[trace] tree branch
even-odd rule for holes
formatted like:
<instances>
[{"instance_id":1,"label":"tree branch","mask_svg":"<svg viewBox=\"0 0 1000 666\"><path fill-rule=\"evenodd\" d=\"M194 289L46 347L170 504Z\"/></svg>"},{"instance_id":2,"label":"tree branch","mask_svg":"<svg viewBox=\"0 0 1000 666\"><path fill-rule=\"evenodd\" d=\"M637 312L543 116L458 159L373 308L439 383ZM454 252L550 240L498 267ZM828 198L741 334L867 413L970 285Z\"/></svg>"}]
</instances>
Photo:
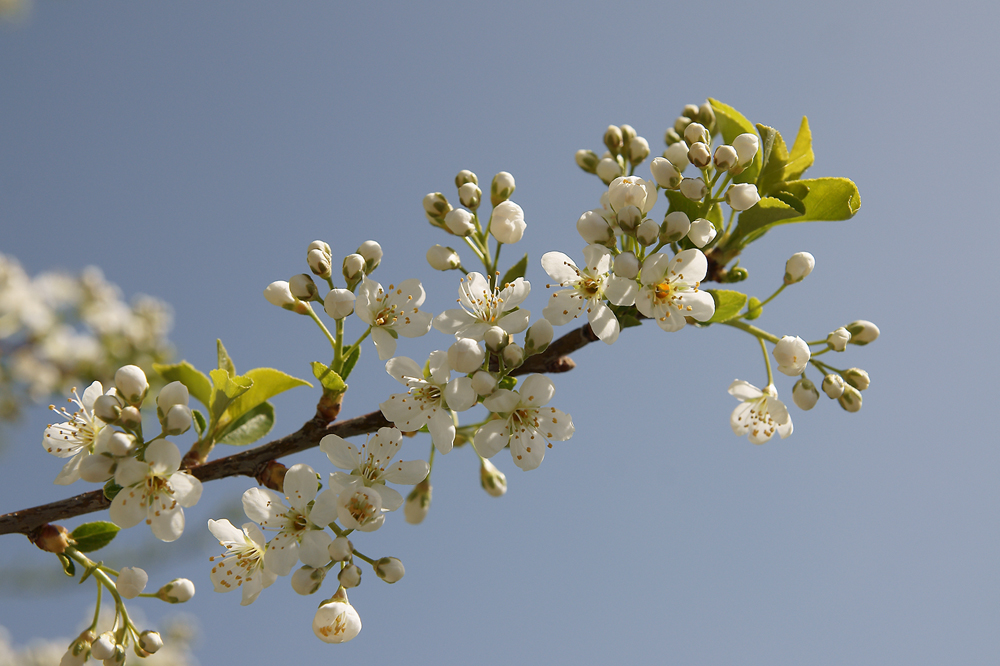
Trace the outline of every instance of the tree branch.
<instances>
[{"instance_id":1,"label":"tree branch","mask_svg":"<svg viewBox=\"0 0 1000 666\"><path fill-rule=\"evenodd\" d=\"M330 423L319 414L304 424L298 431L259 447L188 468L191 474L203 482L240 475L257 478L264 473L267 465L278 458L316 447L325 435L334 434L344 438L375 432L380 428L393 425L378 410L349 420ZM111 505L101 490L96 490L55 502L5 514L0 516L0 534L19 533L30 536L48 523L106 509ZM566 355L598 339L588 323L554 340L544 352L530 357L510 375L565 372L574 368L576 364Z\"/></svg>"}]
</instances>

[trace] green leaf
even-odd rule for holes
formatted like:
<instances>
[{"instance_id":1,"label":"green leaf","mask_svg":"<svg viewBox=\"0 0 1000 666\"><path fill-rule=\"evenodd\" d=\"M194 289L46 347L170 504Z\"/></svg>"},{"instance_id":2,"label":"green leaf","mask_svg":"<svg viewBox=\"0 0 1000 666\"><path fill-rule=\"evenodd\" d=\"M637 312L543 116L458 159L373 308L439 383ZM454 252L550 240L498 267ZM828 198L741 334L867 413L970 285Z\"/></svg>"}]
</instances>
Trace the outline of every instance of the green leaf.
<instances>
[{"instance_id":1,"label":"green leaf","mask_svg":"<svg viewBox=\"0 0 1000 666\"><path fill-rule=\"evenodd\" d=\"M82 552L93 552L109 544L120 530L119 526L111 522L103 521L98 521L83 524L74 529L71 535L76 542L76 549Z\"/></svg>"},{"instance_id":2,"label":"green leaf","mask_svg":"<svg viewBox=\"0 0 1000 666\"><path fill-rule=\"evenodd\" d=\"M61 553L58 553L57 556L63 568L64 572L67 576L72 577L75 575L75 566L73 561L67 556Z\"/></svg>"},{"instance_id":3,"label":"green leaf","mask_svg":"<svg viewBox=\"0 0 1000 666\"><path fill-rule=\"evenodd\" d=\"M804 203L799 199L790 193L783 191L772 193L771 197L778 199L794 209L801 215L804 215L806 211Z\"/></svg>"},{"instance_id":4,"label":"green leaf","mask_svg":"<svg viewBox=\"0 0 1000 666\"><path fill-rule=\"evenodd\" d=\"M712 222L717 231L720 232L724 229L724 221L721 207L718 203L714 203L704 218Z\"/></svg>"},{"instance_id":5,"label":"green leaf","mask_svg":"<svg viewBox=\"0 0 1000 666\"><path fill-rule=\"evenodd\" d=\"M232 403L226 411L230 419L238 419L243 415L274 396L293 388L300 386L313 386L308 382L272 368L254 368L241 377L251 381L251 387L234 399Z\"/></svg>"},{"instance_id":6,"label":"green leaf","mask_svg":"<svg viewBox=\"0 0 1000 666\"><path fill-rule=\"evenodd\" d=\"M811 144L811 133L807 119L804 115L790 154L788 162L785 168L783 179L787 181L798 179L814 161L814 154Z\"/></svg>"},{"instance_id":7,"label":"green leaf","mask_svg":"<svg viewBox=\"0 0 1000 666\"><path fill-rule=\"evenodd\" d=\"M200 411L196 410L192 410L193 419L195 427L199 437L199 439L204 432L207 427L207 423L205 418Z\"/></svg>"},{"instance_id":8,"label":"green leaf","mask_svg":"<svg viewBox=\"0 0 1000 666\"><path fill-rule=\"evenodd\" d=\"M114 499L117 494L122 490L122 486L116 484L113 478L106 482L102 490L104 495L109 501Z\"/></svg>"},{"instance_id":9,"label":"green leaf","mask_svg":"<svg viewBox=\"0 0 1000 666\"><path fill-rule=\"evenodd\" d=\"M710 103L716 116L717 127L722 134L726 144L730 144L739 135L745 133L756 134L753 124L740 113L733 108L717 100L709 98ZM759 149L752 162L746 169L732 180L736 183L750 183L755 182L761 167L761 152Z\"/></svg>"},{"instance_id":10,"label":"green leaf","mask_svg":"<svg viewBox=\"0 0 1000 666\"><path fill-rule=\"evenodd\" d=\"M788 222L817 221L836 221L850 219L860 208L860 195L856 185L847 178L819 178L813 179L789 181L785 183L784 189L799 199L804 203L806 211L804 215L793 219Z\"/></svg>"},{"instance_id":11,"label":"green leaf","mask_svg":"<svg viewBox=\"0 0 1000 666\"><path fill-rule=\"evenodd\" d=\"M738 242L744 246L762 235L771 227L786 220L799 217L801 213L780 198L764 197L755 206L740 213L732 242Z\"/></svg>"},{"instance_id":12,"label":"green leaf","mask_svg":"<svg viewBox=\"0 0 1000 666\"><path fill-rule=\"evenodd\" d=\"M748 302L747 307L747 313L744 318L749 321L756 319L762 314L763 308L761 301L755 297L751 297Z\"/></svg>"},{"instance_id":13,"label":"green leaf","mask_svg":"<svg viewBox=\"0 0 1000 666\"><path fill-rule=\"evenodd\" d=\"M783 182L785 170L789 157L786 145L781 135L776 129L760 124L756 125L761 138L761 146L759 151L762 160L761 168L756 181L758 191L762 197L769 195L778 190Z\"/></svg>"},{"instance_id":14,"label":"green leaf","mask_svg":"<svg viewBox=\"0 0 1000 666\"><path fill-rule=\"evenodd\" d=\"M153 368L168 382L179 381L188 388L190 395L207 407L210 405L212 390L211 383L208 377L186 361L175 364L153 364Z\"/></svg>"},{"instance_id":15,"label":"green leaf","mask_svg":"<svg viewBox=\"0 0 1000 666\"><path fill-rule=\"evenodd\" d=\"M348 377L359 359L361 351L361 345L358 345L344 361L342 367L342 378Z\"/></svg>"},{"instance_id":16,"label":"green leaf","mask_svg":"<svg viewBox=\"0 0 1000 666\"><path fill-rule=\"evenodd\" d=\"M500 284L502 286L513 282L519 277L523 278L526 273L528 262L528 254L526 253L523 258L516 263L504 274Z\"/></svg>"},{"instance_id":17,"label":"green leaf","mask_svg":"<svg viewBox=\"0 0 1000 666\"><path fill-rule=\"evenodd\" d=\"M716 306L715 315L706 323L717 323L726 321L735 317L739 314L747 300L747 296L740 292L729 290L718 290L706 289L712 296Z\"/></svg>"},{"instance_id":18,"label":"green leaf","mask_svg":"<svg viewBox=\"0 0 1000 666\"><path fill-rule=\"evenodd\" d=\"M621 329L642 325L642 321L635 306L620 306L609 304L609 307L615 315L619 322Z\"/></svg>"},{"instance_id":19,"label":"green leaf","mask_svg":"<svg viewBox=\"0 0 1000 666\"><path fill-rule=\"evenodd\" d=\"M702 217L702 204L691 200L684 196L679 191L671 190L664 190L663 193L669 204L668 214L677 211L685 213L692 222L696 219ZM721 209L719 213L721 219Z\"/></svg>"},{"instance_id":20,"label":"green leaf","mask_svg":"<svg viewBox=\"0 0 1000 666\"><path fill-rule=\"evenodd\" d=\"M312 362L311 365L314 376L319 380L324 389L324 393L337 395L343 393L347 390L347 385L339 375L321 362Z\"/></svg>"},{"instance_id":21,"label":"green leaf","mask_svg":"<svg viewBox=\"0 0 1000 666\"><path fill-rule=\"evenodd\" d=\"M217 350L218 368L227 371L232 376L236 376L237 374L233 363L226 349L220 339L217 339Z\"/></svg>"},{"instance_id":22,"label":"green leaf","mask_svg":"<svg viewBox=\"0 0 1000 666\"><path fill-rule=\"evenodd\" d=\"M250 390L253 382L247 378L238 376L232 378L227 370L221 369L215 369L210 372L213 384L213 391L210 409L212 423L217 423L235 399ZM239 413L229 416L238 418Z\"/></svg>"},{"instance_id":23,"label":"green leaf","mask_svg":"<svg viewBox=\"0 0 1000 666\"><path fill-rule=\"evenodd\" d=\"M230 425L220 437L218 443L236 446L242 446L253 443L266 435L273 426L275 418L273 405L265 401L244 414Z\"/></svg>"}]
</instances>

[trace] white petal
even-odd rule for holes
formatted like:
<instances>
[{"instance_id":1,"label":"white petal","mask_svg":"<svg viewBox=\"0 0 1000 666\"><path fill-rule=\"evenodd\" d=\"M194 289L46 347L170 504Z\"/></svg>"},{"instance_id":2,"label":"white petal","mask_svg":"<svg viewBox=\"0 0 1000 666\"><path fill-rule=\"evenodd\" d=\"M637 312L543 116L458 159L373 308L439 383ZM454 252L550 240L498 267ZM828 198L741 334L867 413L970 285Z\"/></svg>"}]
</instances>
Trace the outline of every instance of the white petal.
<instances>
[{"instance_id":1,"label":"white petal","mask_svg":"<svg viewBox=\"0 0 1000 666\"><path fill-rule=\"evenodd\" d=\"M610 268L612 260L610 250L605 247L600 245L590 244L583 249L586 267L594 273L599 274L608 272Z\"/></svg>"},{"instance_id":2,"label":"white petal","mask_svg":"<svg viewBox=\"0 0 1000 666\"><path fill-rule=\"evenodd\" d=\"M319 447L328 457L331 462L340 469L353 470L359 466L360 462L360 455L357 449L351 444L339 436L334 434L324 436L321 440ZM387 413L386 418L393 420Z\"/></svg>"},{"instance_id":3,"label":"white petal","mask_svg":"<svg viewBox=\"0 0 1000 666\"><path fill-rule=\"evenodd\" d=\"M293 535L285 532L279 532L268 544L265 560L265 569L279 576L287 576L299 559L299 543Z\"/></svg>"},{"instance_id":4,"label":"white petal","mask_svg":"<svg viewBox=\"0 0 1000 666\"><path fill-rule=\"evenodd\" d=\"M306 512L306 506L316 495L318 491L318 481L315 471L307 465L299 463L288 469L284 477L283 490L291 506L301 513Z\"/></svg>"},{"instance_id":5,"label":"white petal","mask_svg":"<svg viewBox=\"0 0 1000 666\"><path fill-rule=\"evenodd\" d=\"M319 494L310 512L310 520L318 526L326 526L335 521L338 517L336 503L338 491L330 488L328 488Z\"/></svg>"},{"instance_id":6,"label":"white petal","mask_svg":"<svg viewBox=\"0 0 1000 666\"><path fill-rule=\"evenodd\" d=\"M708 264L704 253L700 250L691 248L678 253L670 262L668 272L682 277L687 282L698 282L704 279L707 272Z\"/></svg>"},{"instance_id":7,"label":"white petal","mask_svg":"<svg viewBox=\"0 0 1000 666\"><path fill-rule=\"evenodd\" d=\"M479 455L485 458L491 458L498 452L507 445L510 437L508 425L506 420L495 420L487 423L479 429L475 435L473 443L474 447Z\"/></svg>"},{"instance_id":8,"label":"white petal","mask_svg":"<svg viewBox=\"0 0 1000 666\"><path fill-rule=\"evenodd\" d=\"M575 427L572 421L572 417L568 414L557 409L549 407L544 407L538 410L538 418L539 424L538 429L546 438L557 441L564 441L569 439L575 431Z\"/></svg>"},{"instance_id":9,"label":"white petal","mask_svg":"<svg viewBox=\"0 0 1000 666\"><path fill-rule=\"evenodd\" d=\"M146 517L146 505L144 501L144 494L140 488L128 487L121 490L112 501L109 512L109 516L114 523L123 528L129 528L135 526Z\"/></svg>"},{"instance_id":10,"label":"white petal","mask_svg":"<svg viewBox=\"0 0 1000 666\"><path fill-rule=\"evenodd\" d=\"M434 446L440 453L445 454L449 453L453 447L456 434L456 428L452 417L445 410L440 410L427 421L428 429L432 437L432 442ZM397 481L393 479L388 479L394 482L401 483L417 483L423 478L410 482Z\"/></svg>"},{"instance_id":11,"label":"white petal","mask_svg":"<svg viewBox=\"0 0 1000 666\"><path fill-rule=\"evenodd\" d=\"M516 408L521 399L517 392L506 389L499 389L492 394L483 401L483 405L490 411L496 413L510 413Z\"/></svg>"},{"instance_id":12,"label":"white petal","mask_svg":"<svg viewBox=\"0 0 1000 666\"><path fill-rule=\"evenodd\" d=\"M244 492L242 499L243 508L248 518L263 526L277 527L278 516L286 511L282 496L269 489L263 488L251 488Z\"/></svg>"},{"instance_id":13,"label":"white petal","mask_svg":"<svg viewBox=\"0 0 1000 666\"><path fill-rule=\"evenodd\" d=\"M683 314L694 318L699 321L706 321L712 318L715 312L715 304L711 294L705 291L699 291L695 292L684 292L678 295L678 299L685 307Z\"/></svg>"},{"instance_id":14,"label":"white petal","mask_svg":"<svg viewBox=\"0 0 1000 666\"><path fill-rule=\"evenodd\" d=\"M172 489L174 497L179 504L184 507L191 507L198 503L201 496L203 488L201 481L196 478L188 472L179 472L171 475L169 483Z\"/></svg>"},{"instance_id":15,"label":"white petal","mask_svg":"<svg viewBox=\"0 0 1000 666\"><path fill-rule=\"evenodd\" d=\"M557 326L564 325L579 315L584 304L584 300L580 297L575 290L569 289L565 289L553 293L550 297L549 302L543 310L543 316L551 323Z\"/></svg>"},{"instance_id":16,"label":"white petal","mask_svg":"<svg viewBox=\"0 0 1000 666\"><path fill-rule=\"evenodd\" d=\"M396 339L392 337L389 333L381 328L376 327L372 329L371 335L379 356L379 359L384 361L389 359L395 354L396 348Z\"/></svg>"},{"instance_id":17,"label":"white petal","mask_svg":"<svg viewBox=\"0 0 1000 666\"><path fill-rule=\"evenodd\" d=\"M596 301L591 305L588 317L591 327L595 334L604 342L610 345L616 341L620 331L620 325L614 313L602 301Z\"/></svg>"},{"instance_id":18,"label":"white petal","mask_svg":"<svg viewBox=\"0 0 1000 666\"><path fill-rule=\"evenodd\" d=\"M228 519L214 520L210 519L208 522L208 527L212 534L223 546L228 547L226 543L243 543L245 539L245 534L239 529L234 526Z\"/></svg>"},{"instance_id":19,"label":"white petal","mask_svg":"<svg viewBox=\"0 0 1000 666\"><path fill-rule=\"evenodd\" d=\"M455 411L464 411L476 405L478 397L475 391L472 387L472 382L471 378L463 376L450 381L446 386L444 392L445 399L449 408Z\"/></svg>"},{"instance_id":20,"label":"white petal","mask_svg":"<svg viewBox=\"0 0 1000 666\"><path fill-rule=\"evenodd\" d=\"M413 461L399 461L394 463L388 467L383 475L384 480L403 485L414 485L425 479L430 470L427 462L422 460L415 460Z\"/></svg>"},{"instance_id":21,"label":"white petal","mask_svg":"<svg viewBox=\"0 0 1000 666\"><path fill-rule=\"evenodd\" d=\"M407 385L408 378L423 378L422 371L419 365L411 359L406 357L399 356L389 359L386 363L386 370L388 374L401 383Z\"/></svg>"},{"instance_id":22,"label":"white petal","mask_svg":"<svg viewBox=\"0 0 1000 666\"><path fill-rule=\"evenodd\" d=\"M510 451L515 464L524 471L529 471L538 467L544 457L546 446L546 441L529 429L526 429L515 434L510 440Z\"/></svg>"},{"instance_id":23,"label":"white petal","mask_svg":"<svg viewBox=\"0 0 1000 666\"><path fill-rule=\"evenodd\" d=\"M72 458L64 465L54 481L55 484L62 485L68 485L74 482L80 478L80 467L83 461L86 456L85 452L81 451ZM143 463L143 475L144 477L146 467Z\"/></svg>"},{"instance_id":24,"label":"white petal","mask_svg":"<svg viewBox=\"0 0 1000 666\"><path fill-rule=\"evenodd\" d=\"M561 285L566 285L573 284L579 279L578 270L572 259L562 252L547 252L541 258L541 264L543 268L553 280L557 281Z\"/></svg>"},{"instance_id":25,"label":"white petal","mask_svg":"<svg viewBox=\"0 0 1000 666\"><path fill-rule=\"evenodd\" d=\"M151 508L155 510L148 514L154 536L165 542L173 542L182 535L185 524L183 509L178 505L169 508L173 503L172 499L167 493L160 495L154 496L154 503Z\"/></svg>"},{"instance_id":26,"label":"white petal","mask_svg":"<svg viewBox=\"0 0 1000 666\"><path fill-rule=\"evenodd\" d=\"M181 460L181 455L177 446L171 442L166 440L157 440L148 446L145 453L145 461L150 464L151 468L160 474L171 474L179 469Z\"/></svg>"},{"instance_id":27,"label":"white petal","mask_svg":"<svg viewBox=\"0 0 1000 666\"><path fill-rule=\"evenodd\" d=\"M515 334L524 331L528 326L530 322L530 311L526 310L517 310L517 311L506 314L497 321L497 325L510 334Z\"/></svg>"},{"instance_id":28,"label":"white petal","mask_svg":"<svg viewBox=\"0 0 1000 666\"><path fill-rule=\"evenodd\" d=\"M519 390L522 405L537 407L544 405L550 401L554 395L555 390L553 382L545 376L540 374L534 374L526 378Z\"/></svg>"},{"instance_id":29,"label":"white petal","mask_svg":"<svg viewBox=\"0 0 1000 666\"><path fill-rule=\"evenodd\" d=\"M330 562L330 556L327 549L329 545L332 541L332 537L324 530L309 530L302 535L299 553L299 557L303 564L314 567L320 567L325 565Z\"/></svg>"},{"instance_id":30,"label":"white petal","mask_svg":"<svg viewBox=\"0 0 1000 666\"><path fill-rule=\"evenodd\" d=\"M381 497L382 510L387 511L395 511L402 505L404 500L401 494L397 491L382 484L374 484L369 488Z\"/></svg>"},{"instance_id":31,"label":"white petal","mask_svg":"<svg viewBox=\"0 0 1000 666\"><path fill-rule=\"evenodd\" d=\"M744 380L734 380L728 389L729 393L738 399L744 401L750 401L758 399L764 394L760 389Z\"/></svg>"},{"instance_id":32,"label":"white petal","mask_svg":"<svg viewBox=\"0 0 1000 666\"><path fill-rule=\"evenodd\" d=\"M635 280L621 277L613 274L609 279L605 288L605 295L612 304L623 306L629 306L634 304L639 287Z\"/></svg>"}]
</instances>

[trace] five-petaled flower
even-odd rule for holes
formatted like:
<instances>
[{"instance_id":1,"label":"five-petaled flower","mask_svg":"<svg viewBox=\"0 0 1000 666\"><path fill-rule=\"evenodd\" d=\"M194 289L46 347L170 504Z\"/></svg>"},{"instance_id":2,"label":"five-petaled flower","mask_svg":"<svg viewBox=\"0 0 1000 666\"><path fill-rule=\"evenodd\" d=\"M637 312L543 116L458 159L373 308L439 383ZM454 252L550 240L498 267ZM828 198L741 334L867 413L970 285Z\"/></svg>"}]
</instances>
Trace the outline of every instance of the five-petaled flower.
<instances>
[{"instance_id":1,"label":"five-petaled flower","mask_svg":"<svg viewBox=\"0 0 1000 666\"><path fill-rule=\"evenodd\" d=\"M636 308L645 316L655 320L662 330L670 332L679 330L686 325L685 317L691 317L699 321L707 321L715 314L715 304L711 294L699 289L700 283L705 277L708 266L706 256L699 249L688 249L680 252L672 258L660 253L647 256L642 265L640 276L642 286L635 300Z\"/></svg>"},{"instance_id":2,"label":"five-petaled flower","mask_svg":"<svg viewBox=\"0 0 1000 666\"><path fill-rule=\"evenodd\" d=\"M782 439L790 435L794 431L789 412L783 402L777 399L777 393L773 385L769 385L763 389L754 386L743 380L734 380L727 391L742 402L733 410L730 421L734 433L739 436L748 435L751 443L761 444L769 440L777 432Z\"/></svg>"},{"instance_id":3,"label":"five-petaled flower","mask_svg":"<svg viewBox=\"0 0 1000 666\"><path fill-rule=\"evenodd\" d=\"M332 489L345 489L355 480L360 480L379 497L379 510L394 511L402 505L403 497L399 492L385 485L386 481L407 485L413 485L423 480L429 472L428 462L422 460L400 461L396 459L401 447L402 435L398 429L383 427L363 445L359 448L334 434L326 435L320 442L320 447L334 465L342 469L350 470L350 474L335 472L330 475Z\"/></svg>"},{"instance_id":4,"label":"five-petaled flower","mask_svg":"<svg viewBox=\"0 0 1000 666\"><path fill-rule=\"evenodd\" d=\"M498 326L510 334L519 333L527 328L530 318L530 311L517 309L530 293L530 283L520 277L502 287L498 285L491 287L489 281L481 273L473 272L461 279L458 301L463 308L446 310L435 318L434 327L442 332L475 340L482 340L486 330L494 326Z\"/></svg>"},{"instance_id":5,"label":"five-petaled flower","mask_svg":"<svg viewBox=\"0 0 1000 666\"><path fill-rule=\"evenodd\" d=\"M94 452L99 439L104 440L111 436L112 432L94 413L93 409L95 400L103 394L103 388L100 382L94 381L84 392L81 398L73 388L73 397L69 401L79 408L72 413L50 406L51 410L65 418L66 422L50 425L45 429L43 437L43 446L47 452L58 457L70 459L62 468L54 483L61 485L68 485L80 478L80 464Z\"/></svg>"},{"instance_id":6,"label":"five-petaled flower","mask_svg":"<svg viewBox=\"0 0 1000 666\"><path fill-rule=\"evenodd\" d=\"M371 328L371 335L381 361L387 360L395 354L397 336L412 337L422 336L430 330L433 317L430 313L422 311L418 307L424 303L426 294L418 279L409 279L402 282L397 286L390 284L388 290L383 290L381 284L365 277L358 290L355 311L359 318Z\"/></svg>"},{"instance_id":7,"label":"five-petaled flower","mask_svg":"<svg viewBox=\"0 0 1000 666\"><path fill-rule=\"evenodd\" d=\"M264 567L266 548L265 538L260 528L255 524L249 522L243 525L242 530L236 528L229 520L208 520L208 527L212 533L227 550L223 555L210 558L213 563L210 576L216 592L227 592L238 588L242 589L241 605L248 605L254 602L263 589L270 586L278 577Z\"/></svg>"}]
</instances>

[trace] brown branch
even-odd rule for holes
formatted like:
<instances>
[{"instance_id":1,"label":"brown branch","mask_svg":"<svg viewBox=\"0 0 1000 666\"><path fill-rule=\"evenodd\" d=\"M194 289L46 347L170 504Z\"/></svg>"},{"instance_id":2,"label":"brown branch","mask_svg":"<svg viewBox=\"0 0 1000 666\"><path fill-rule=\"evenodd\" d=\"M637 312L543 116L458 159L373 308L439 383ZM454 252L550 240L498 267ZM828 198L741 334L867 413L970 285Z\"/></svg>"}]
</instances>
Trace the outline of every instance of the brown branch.
<instances>
[{"instance_id":1,"label":"brown branch","mask_svg":"<svg viewBox=\"0 0 1000 666\"><path fill-rule=\"evenodd\" d=\"M392 425L378 410L355 418L330 424L321 414L308 421L296 432L253 449L190 467L190 473L203 482L240 475L256 478L264 474L269 463L273 460L318 446L323 436L331 434L347 437L375 432L378 428ZM106 509L111 505L100 489L55 502L5 514L0 516L0 534L20 533L30 536L48 523ZM544 352L528 358L523 365L512 371L511 375L522 375L530 373L552 373L570 371L576 364L566 355L598 339L588 323L556 339Z\"/></svg>"}]
</instances>

